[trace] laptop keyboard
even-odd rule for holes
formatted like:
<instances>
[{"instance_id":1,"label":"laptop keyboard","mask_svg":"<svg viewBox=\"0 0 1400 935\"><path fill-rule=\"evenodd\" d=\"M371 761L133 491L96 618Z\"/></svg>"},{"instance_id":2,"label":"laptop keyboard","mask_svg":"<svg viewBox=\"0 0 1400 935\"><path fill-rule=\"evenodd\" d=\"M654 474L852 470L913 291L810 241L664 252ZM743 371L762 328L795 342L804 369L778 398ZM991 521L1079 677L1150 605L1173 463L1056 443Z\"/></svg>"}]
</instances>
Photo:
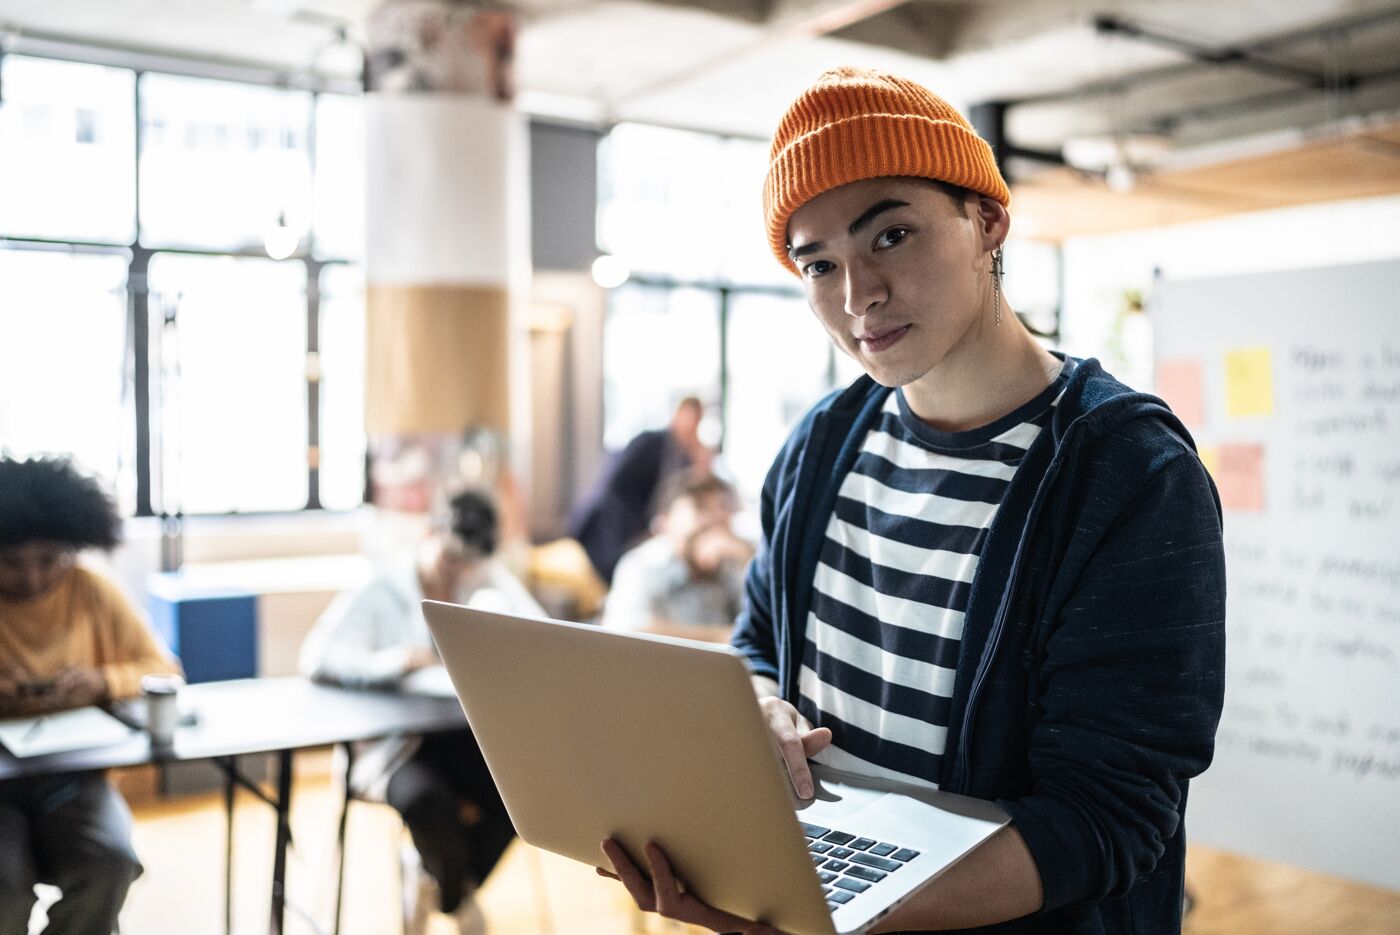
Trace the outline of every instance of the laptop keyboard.
<instances>
[{"instance_id":1,"label":"laptop keyboard","mask_svg":"<svg viewBox=\"0 0 1400 935\"><path fill-rule=\"evenodd\" d=\"M919 855L918 851L801 821L808 848L830 908L834 910L863 893Z\"/></svg>"}]
</instances>

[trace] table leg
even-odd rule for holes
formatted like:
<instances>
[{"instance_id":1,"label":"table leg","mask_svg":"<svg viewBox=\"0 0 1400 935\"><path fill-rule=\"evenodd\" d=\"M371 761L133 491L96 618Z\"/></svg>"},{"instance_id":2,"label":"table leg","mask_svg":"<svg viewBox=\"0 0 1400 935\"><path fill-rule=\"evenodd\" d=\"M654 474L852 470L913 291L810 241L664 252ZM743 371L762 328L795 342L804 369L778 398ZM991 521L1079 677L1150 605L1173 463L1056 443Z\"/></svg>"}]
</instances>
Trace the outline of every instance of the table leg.
<instances>
[{"instance_id":1,"label":"table leg","mask_svg":"<svg viewBox=\"0 0 1400 935\"><path fill-rule=\"evenodd\" d=\"M274 935L280 935L284 931L286 858L290 835L289 816L290 812L293 750L283 750L278 752L278 788L276 804L278 822L277 827L272 888L271 923L270 932Z\"/></svg>"},{"instance_id":2,"label":"table leg","mask_svg":"<svg viewBox=\"0 0 1400 935\"><path fill-rule=\"evenodd\" d=\"M231 758L229 768L225 770L224 797L226 833L226 846L224 874L224 935L231 935L232 874L234 825L235 785L236 762Z\"/></svg>"},{"instance_id":3,"label":"table leg","mask_svg":"<svg viewBox=\"0 0 1400 935\"><path fill-rule=\"evenodd\" d=\"M351 789L350 780L354 764L354 745L346 742L343 746L345 753L345 766L343 778L343 797L339 819L337 836L338 870L334 919L332 935L340 935L346 855L345 844L348 811L351 799Z\"/></svg>"}]
</instances>

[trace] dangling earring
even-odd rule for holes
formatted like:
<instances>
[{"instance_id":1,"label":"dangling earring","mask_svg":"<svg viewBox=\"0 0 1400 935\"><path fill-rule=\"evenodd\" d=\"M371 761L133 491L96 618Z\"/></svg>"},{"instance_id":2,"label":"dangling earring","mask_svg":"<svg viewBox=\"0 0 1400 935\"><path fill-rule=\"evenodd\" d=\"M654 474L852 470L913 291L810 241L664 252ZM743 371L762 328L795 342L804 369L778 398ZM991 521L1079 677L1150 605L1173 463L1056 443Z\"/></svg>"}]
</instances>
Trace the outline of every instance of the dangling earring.
<instances>
[{"instance_id":1,"label":"dangling earring","mask_svg":"<svg viewBox=\"0 0 1400 935\"><path fill-rule=\"evenodd\" d=\"M1000 246L992 253L992 264L991 275L993 279L995 310L995 326L999 327L1001 323L1002 285L1002 278L1004 274L1002 250Z\"/></svg>"}]
</instances>

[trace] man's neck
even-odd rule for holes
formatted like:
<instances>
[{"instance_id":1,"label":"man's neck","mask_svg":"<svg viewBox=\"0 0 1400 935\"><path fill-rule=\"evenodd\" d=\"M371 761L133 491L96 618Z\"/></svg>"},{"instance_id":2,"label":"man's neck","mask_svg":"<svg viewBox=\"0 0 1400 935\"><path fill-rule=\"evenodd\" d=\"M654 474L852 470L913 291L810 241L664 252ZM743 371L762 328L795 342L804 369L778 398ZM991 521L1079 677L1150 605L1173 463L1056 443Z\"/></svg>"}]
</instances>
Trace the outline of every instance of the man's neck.
<instances>
[{"instance_id":1,"label":"man's neck","mask_svg":"<svg viewBox=\"0 0 1400 935\"><path fill-rule=\"evenodd\" d=\"M1034 398L1054 381L1062 365L1061 361L1040 345L1019 322L1010 309L1003 309L1003 325L980 325L924 375L903 388L905 398L914 414L927 424L942 431L966 431L992 423Z\"/></svg>"}]
</instances>

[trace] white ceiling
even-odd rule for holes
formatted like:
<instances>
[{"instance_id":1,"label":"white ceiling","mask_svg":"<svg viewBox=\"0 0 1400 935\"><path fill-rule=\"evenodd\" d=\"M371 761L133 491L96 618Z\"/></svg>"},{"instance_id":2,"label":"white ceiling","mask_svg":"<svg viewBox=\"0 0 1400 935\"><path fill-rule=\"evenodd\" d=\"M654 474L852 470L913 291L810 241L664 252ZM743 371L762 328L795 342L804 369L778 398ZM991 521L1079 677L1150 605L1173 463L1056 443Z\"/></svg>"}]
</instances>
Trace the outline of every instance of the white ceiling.
<instances>
[{"instance_id":1,"label":"white ceiling","mask_svg":"<svg viewBox=\"0 0 1400 935\"><path fill-rule=\"evenodd\" d=\"M595 122L633 120L761 137L770 133L784 107L823 70L836 64L877 65L921 81L963 107L987 100L1037 97L1151 72L1162 77L1116 93L1088 94L1013 107L1007 124L1014 144L1056 151L1070 139L1156 136L1151 158L1189 160L1283 132L1295 134L1344 121L1389 119L1400 113L1400 73L1367 83L1354 93L1288 95L1234 106L1241 99L1291 90L1299 82L1240 67L1196 64L1187 55L1140 40L1095 31L1094 14L1115 14L1151 30L1217 49L1368 15L1400 13L1400 0L805 0L518 0L523 22L517 53L518 105L531 113ZM0 30L130 48L340 75L355 75L359 62L353 46L332 47L337 24L357 35L376 0L0 0ZM1320 73L1326 69L1368 76L1400 69L1400 14L1333 38L1272 48L1270 57Z\"/></svg>"}]
</instances>

